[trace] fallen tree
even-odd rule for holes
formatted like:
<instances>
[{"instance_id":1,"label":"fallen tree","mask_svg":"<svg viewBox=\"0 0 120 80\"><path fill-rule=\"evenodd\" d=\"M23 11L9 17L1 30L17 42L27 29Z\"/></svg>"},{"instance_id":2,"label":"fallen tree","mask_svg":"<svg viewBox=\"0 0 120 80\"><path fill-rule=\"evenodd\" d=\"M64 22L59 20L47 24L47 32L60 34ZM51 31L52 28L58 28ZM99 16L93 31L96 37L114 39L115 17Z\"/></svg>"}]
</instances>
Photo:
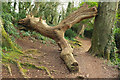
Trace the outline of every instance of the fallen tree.
<instances>
[{"instance_id":1,"label":"fallen tree","mask_svg":"<svg viewBox=\"0 0 120 80\"><path fill-rule=\"evenodd\" d=\"M73 56L73 50L70 45L64 37L64 35L65 31L72 27L73 24L74 26L74 24L79 22L84 19L92 18L92 17L96 16L97 12L97 11L96 7L88 8L88 6L86 4L84 5L77 10L72 13L68 16L61 22L56 26L52 27L48 25L47 24L44 19L43 21L41 17L39 18L35 18L35 17L31 15L27 15L27 17L18 21L18 23L23 25L26 26L26 27L36 31L47 37L48 37L56 41L56 42L61 49L61 57L64 61L70 71L77 71L79 70L78 63Z\"/></svg>"}]
</instances>

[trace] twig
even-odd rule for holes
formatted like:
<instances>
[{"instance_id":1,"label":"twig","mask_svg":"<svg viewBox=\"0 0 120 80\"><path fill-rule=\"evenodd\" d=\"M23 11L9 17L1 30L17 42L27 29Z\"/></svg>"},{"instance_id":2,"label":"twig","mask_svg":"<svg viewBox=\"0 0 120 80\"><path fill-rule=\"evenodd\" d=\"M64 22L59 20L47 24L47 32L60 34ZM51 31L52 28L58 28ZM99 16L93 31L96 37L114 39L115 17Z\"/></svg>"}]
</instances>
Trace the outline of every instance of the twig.
<instances>
[{"instance_id":1,"label":"twig","mask_svg":"<svg viewBox=\"0 0 120 80\"><path fill-rule=\"evenodd\" d=\"M10 75L11 77L12 75L12 71L9 64L5 64L3 65L7 68Z\"/></svg>"}]
</instances>

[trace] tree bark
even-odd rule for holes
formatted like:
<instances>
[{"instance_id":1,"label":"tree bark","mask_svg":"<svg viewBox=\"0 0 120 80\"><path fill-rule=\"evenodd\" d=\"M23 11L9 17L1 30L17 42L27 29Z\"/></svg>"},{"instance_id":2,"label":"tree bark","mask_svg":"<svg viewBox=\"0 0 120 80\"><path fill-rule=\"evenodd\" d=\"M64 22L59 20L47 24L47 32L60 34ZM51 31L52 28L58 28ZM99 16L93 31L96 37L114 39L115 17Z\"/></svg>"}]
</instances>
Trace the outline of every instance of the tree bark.
<instances>
[{"instance_id":1,"label":"tree bark","mask_svg":"<svg viewBox=\"0 0 120 80\"><path fill-rule=\"evenodd\" d=\"M81 25L80 24L77 32L77 36L78 38L81 34L81 37L85 37L84 36L85 24L80 23L82 24Z\"/></svg>"},{"instance_id":2,"label":"tree bark","mask_svg":"<svg viewBox=\"0 0 120 80\"><path fill-rule=\"evenodd\" d=\"M1 26L0 31L2 34L1 36L0 34L0 37L2 37L0 40L2 43L3 44L0 43L1 46L2 44L2 47L7 47L5 48L10 49L17 52L22 53L24 53L16 47L9 37L9 36L4 29L2 22L1 16L0 18L0 28Z\"/></svg>"},{"instance_id":3,"label":"tree bark","mask_svg":"<svg viewBox=\"0 0 120 80\"><path fill-rule=\"evenodd\" d=\"M117 28L120 28L120 1L119 1L117 13L118 13L118 17L117 24Z\"/></svg>"},{"instance_id":4,"label":"tree bark","mask_svg":"<svg viewBox=\"0 0 120 80\"><path fill-rule=\"evenodd\" d=\"M89 52L95 56L97 56L107 58L109 59L110 54L112 47L111 49L112 42L112 38L113 34L112 29L114 26L116 12L118 4L117 2L102 2L104 3L99 3L98 10L98 14L100 14L96 16L95 20L93 33L92 38L92 44L90 50L89 48Z\"/></svg>"},{"instance_id":5,"label":"tree bark","mask_svg":"<svg viewBox=\"0 0 120 80\"><path fill-rule=\"evenodd\" d=\"M96 7L89 8L87 7L89 6L85 5L79 8L79 9L72 13L61 22L56 26L52 27L46 24L45 20L43 20L40 18L36 18L34 17L29 15L25 18L20 20L19 21L18 23L23 25L31 29L33 29L38 32L45 36L46 36L56 41L56 42L61 49L62 50L61 53L61 57L64 61L70 71L77 71L79 70L78 63L73 56L73 50L70 45L64 37L64 34L66 30L72 27L73 24L74 26L74 24L79 22L84 19L92 18L92 17L96 16L97 11Z\"/></svg>"}]
</instances>

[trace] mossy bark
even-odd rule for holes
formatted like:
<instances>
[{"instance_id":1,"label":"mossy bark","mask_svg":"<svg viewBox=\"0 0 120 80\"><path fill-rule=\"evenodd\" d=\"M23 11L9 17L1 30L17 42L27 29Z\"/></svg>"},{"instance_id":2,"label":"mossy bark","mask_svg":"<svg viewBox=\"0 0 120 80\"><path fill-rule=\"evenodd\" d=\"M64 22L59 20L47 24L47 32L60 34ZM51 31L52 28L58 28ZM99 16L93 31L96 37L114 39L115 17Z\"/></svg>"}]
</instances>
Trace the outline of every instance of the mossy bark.
<instances>
[{"instance_id":1,"label":"mossy bark","mask_svg":"<svg viewBox=\"0 0 120 80\"><path fill-rule=\"evenodd\" d=\"M2 20L0 18L0 23L2 36L2 47L7 47L5 48L15 51L19 51L17 52L21 53L23 52L19 50L14 44L11 40L9 36L4 29L3 25L2 24Z\"/></svg>"},{"instance_id":2,"label":"mossy bark","mask_svg":"<svg viewBox=\"0 0 120 80\"><path fill-rule=\"evenodd\" d=\"M118 4L117 2L101 2L103 3L99 3L98 10L98 14L95 19L94 29L93 32L92 41L92 45L90 49L89 50L90 53L95 56L95 55L98 56L106 58L110 59L109 58L109 57L112 47L111 49L112 39L113 30L112 30L114 26L115 21L115 17Z\"/></svg>"}]
</instances>

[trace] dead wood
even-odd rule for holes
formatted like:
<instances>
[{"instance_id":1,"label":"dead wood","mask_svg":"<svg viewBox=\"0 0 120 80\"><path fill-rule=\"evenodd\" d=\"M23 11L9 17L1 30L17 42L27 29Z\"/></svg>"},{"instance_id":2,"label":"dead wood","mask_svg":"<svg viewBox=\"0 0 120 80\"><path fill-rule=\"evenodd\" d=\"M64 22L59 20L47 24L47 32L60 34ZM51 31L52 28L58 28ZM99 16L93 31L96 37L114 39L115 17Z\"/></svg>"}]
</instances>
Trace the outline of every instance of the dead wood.
<instances>
[{"instance_id":1,"label":"dead wood","mask_svg":"<svg viewBox=\"0 0 120 80\"><path fill-rule=\"evenodd\" d=\"M26 18L19 20L19 22L18 23L23 25L42 34L43 35L52 39L55 40L58 45L61 49L62 50L61 53L61 57L64 61L70 71L79 71L78 63L75 59L72 53L73 53L73 50L70 45L64 37L64 35L65 31L72 27L72 25L73 25L80 22L81 20L91 18L95 16L96 16L97 12L97 11L96 7L89 8L87 7L89 6L85 5L81 7L77 10L73 12L63 20L56 26L52 27L48 25L47 25L46 21L41 18L42 17L38 18L34 18L36 17L29 15L28 14Z\"/></svg>"}]
</instances>

